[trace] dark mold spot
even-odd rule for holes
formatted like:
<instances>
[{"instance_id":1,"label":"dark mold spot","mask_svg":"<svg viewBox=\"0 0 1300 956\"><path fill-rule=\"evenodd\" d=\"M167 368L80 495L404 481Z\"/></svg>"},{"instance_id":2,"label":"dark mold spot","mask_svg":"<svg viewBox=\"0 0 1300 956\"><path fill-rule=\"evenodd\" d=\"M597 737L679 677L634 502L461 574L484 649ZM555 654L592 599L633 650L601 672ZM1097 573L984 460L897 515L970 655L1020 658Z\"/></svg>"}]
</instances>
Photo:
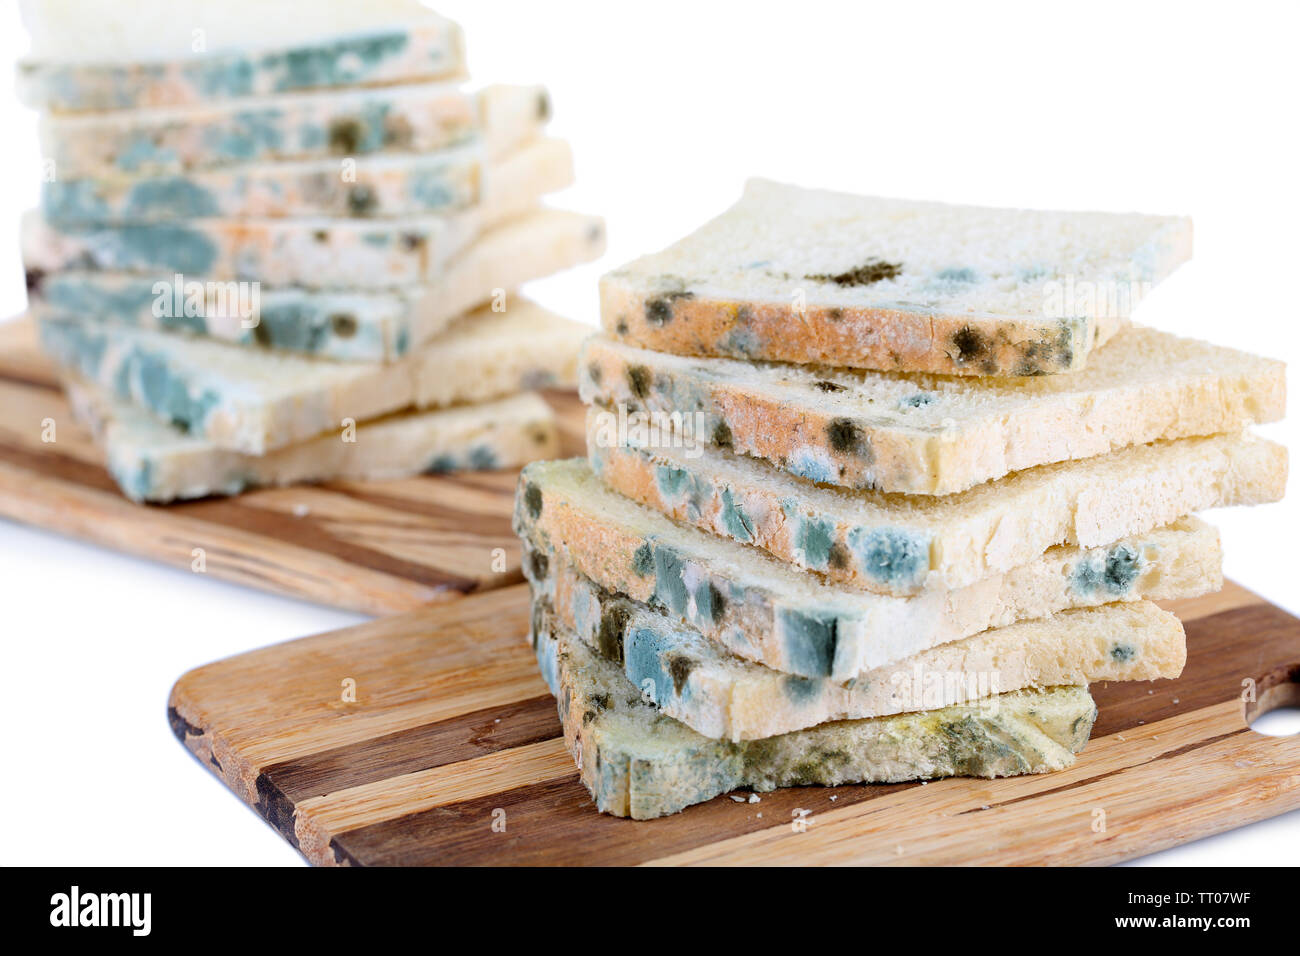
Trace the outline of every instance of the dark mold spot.
<instances>
[{"instance_id":1,"label":"dark mold spot","mask_svg":"<svg viewBox=\"0 0 1300 956\"><path fill-rule=\"evenodd\" d=\"M627 368L626 377L631 391L636 397L644 400L649 394L653 376L647 367L640 365L632 365Z\"/></svg>"},{"instance_id":2,"label":"dark mold spot","mask_svg":"<svg viewBox=\"0 0 1300 956\"><path fill-rule=\"evenodd\" d=\"M934 397L925 393L919 393L915 395L906 397L900 400L900 406L911 408L919 408L930 404L934 401Z\"/></svg>"},{"instance_id":3,"label":"dark mold spot","mask_svg":"<svg viewBox=\"0 0 1300 956\"><path fill-rule=\"evenodd\" d=\"M26 289L28 293L39 293L43 283L46 273L44 270L37 268L29 268L25 272Z\"/></svg>"},{"instance_id":4,"label":"dark mold spot","mask_svg":"<svg viewBox=\"0 0 1300 956\"><path fill-rule=\"evenodd\" d=\"M615 601L603 608L596 638L597 649L603 657L621 664L624 659L624 634L630 618L630 610L626 604Z\"/></svg>"},{"instance_id":5,"label":"dark mold spot","mask_svg":"<svg viewBox=\"0 0 1300 956\"><path fill-rule=\"evenodd\" d=\"M330 318L331 329L338 338L352 338L358 330L358 323L354 315L346 313L335 313Z\"/></svg>"},{"instance_id":6,"label":"dark mold spot","mask_svg":"<svg viewBox=\"0 0 1300 956\"><path fill-rule=\"evenodd\" d=\"M730 450L734 448L734 441L732 433L728 425L725 421L719 421L713 430L712 437L712 443L717 447L724 449Z\"/></svg>"},{"instance_id":7,"label":"dark mold spot","mask_svg":"<svg viewBox=\"0 0 1300 956\"><path fill-rule=\"evenodd\" d=\"M599 385L601 381L602 371L598 363L593 361L588 366L587 372L589 378L593 384Z\"/></svg>"},{"instance_id":8,"label":"dark mold spot","mask_svg":"<svg viewBox=\"0 0 1300 956\"><path fill-rule=\"evenodd\" d=\"M525 506L529 515L533 520L537 520L542 513L543 501L542 493L538 487L532 483L528 483L525 487L524 494L524 500Z\"/></svg>"},{"instance_id":9,"label":"dark mold spot","mask_svg":"<svg viewBox=\"0 0 1300 956\"><path fill-rule=\"evenodd\" d=\"M880 281L894 278L902 272L901 264L891 263L873 257L860 266L837 274L816 274L804 276L809 280L819 282L830 282L841 286L850 287L870 285Z\"/></svg>"},{"instance_id":10,"label":"dark mold spot","mask_svg":"<svg viewBox=\"0 0 1300 956\"><path fill-rule=\"evenodd\" d=\"M530 580L541 581L547 579L549 568L549 559L543 551L529 548L525 556L529 566L528 573Z\"/></svg>"},{"instance_id":11,"label":"dark mold spot","mask_svg":"<svg viewBox=\"0 0 1300 956\"><path fill-rule=\"evenodd\" d=\"M843 418L834 418L826 425L826 434L832 450L838 453L865 457L869 451L866 439L860 426L851 419Z\"/></svg>"},{"instance_id":12,"label":"dark mold spot","mask_svg":"<svg viewBox=\"0 0 1300 956\"><path fill-rule=\"evenodd\" d=\"M1133 645L1125 643L1116 643L1111 649L1110 654L1113 660L1120 663L1131 661L1137 656L1137 650Z\"/></svg>"},{"instance_id":13,"label":"dark mold spot","mask_svg":"<svg viewBox=\"0 0 1300 956\"><path fill-rule=\"evenodd\" d=\"M983 334L966 324L953 337L953 343L957 350L957 363L966 364L983 357L990 347Z\"/></svg>"},{"instance_id":14,"label":"dark mold spot","mask_svg":"<svg viewBox=\"0 0 1300 956\"><path fill-rule=\"evenodd\" d=\"M654 558L653 549L648 541L638 547L633 557L633 569L638 576L645 577L654 571Z\"/></svg>"},{"instance_id":15,"label":"dark mold spot","mask_svg":"<svg viewBox=\"0 0 1300 956\"><path fill-rule=\"evenodd\" d=\"M820 380L815 382L813 387L825 393L833 393L845 391L846 387L837 383L824 380Z\"/></svg>"},{"instance_id":16,"label":"dark mold spot","mask_svg":"<svg viewBox=\"0 0 1300 956\"><path fill-rule=\"evenodd\" d=\"M668 659L668 671L673 683L675 694L680 697L692 670L695 665L693 661L684 656L674 655Z\"/></svg>"},{"instance_id":17,"label":"dark mold spot","mask_svg":"<svg viewBox=\"0 0 1300 956\"><path fill-rule=\"evenodd\" d=\"M847 568L849 564L850 556L848 549L839 541L832 543L829 549L827 559L828 566L833 569L840 570Z\"/></svg>"},{"instance_id":18,"label":"dark mold spot","mask_svg":"<svg viewBox=\"0 0 1300 956\"><path fill-rule=\"evenodd\" d=\"M351 215L361 217L370 215L377 206L377 197L373 189L364 184L355 184L348 191L346 202Z\"/></svg>"},{"instance_id":19,"label":"dark mold spot","mask_svg":"<svg viewBox=\"0 0 1300 956\"><path fill-rule=\"evenodd\" d=\"M328 141L331 151L337 154L349 155L357 151L365 137L365 131L360 121L352 117L340 117L331 122L328 129Z\"/></svg>"}]
</instances>

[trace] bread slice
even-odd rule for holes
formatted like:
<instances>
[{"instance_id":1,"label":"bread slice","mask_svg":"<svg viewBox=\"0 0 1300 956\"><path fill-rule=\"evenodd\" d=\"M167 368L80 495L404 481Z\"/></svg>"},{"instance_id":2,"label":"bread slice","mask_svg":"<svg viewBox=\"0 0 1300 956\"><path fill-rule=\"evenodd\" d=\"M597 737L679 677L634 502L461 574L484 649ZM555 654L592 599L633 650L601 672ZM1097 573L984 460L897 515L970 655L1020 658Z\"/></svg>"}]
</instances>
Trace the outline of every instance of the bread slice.
<instances>
[{"instance_id":1,"label":"bread slice","mask_svg":"<svg viewBox=\"0 0 1300 956\"><path fill-rule=\"evenodd\" d=\"M173 0L134 0L92 4L79 0L22 0L23 19L32 39L31 54L19 63L19 93L33 108L63 111L89 111L189 105L286 91L358 85L373 85L457 77L465 71L461 28L413 0L316 0L308 5L296 0L207 0L178 4Z\"/></svg>"},{"instance_id":2,"label":"bread slice","mask_svg":"<svg viewBox=\"0 0 1300 956\"><path fill-rule=\"evenodd\" d=\"M91 225L185 220L218 217L289 218L343 216L374 218L436 214L464 208L480 201L489 160L505 156L540 136L545 122L532 99L536 91L528 90L528 110L501 108L484 112L478 133L467 142L434 152L376 153L343 160L336 157L251 163L159 175L136 175L114 171L94 177L57 177L42 184L42 210L49 222ZM500 94L520 88L504 87L483 95L484 102L512 98Z\"/></svg>"},{"instance_id":3,"label":"bread slice","mask_svg":"<svg viewBox=\"0 0 1300 956\"><path fill-rule=\"evenodd\" d=\"M76 416L91 428L105 456L107 468L128 499L158 503L217 495L235 495L251 488L337 480L394 479L420 474L512 468L559 450L558 430L552 409L537 393L523 393L502 399L432 411L398 413L358 424L345 439L345 433L326 434L258 457L229 451L165 423L130 403L115 399L97 387L75 379L64 383Z\"/></svg>"},{"instance_id":4,"label":"bread slice","mask_svg":"<svg viewBox=\"0 0 1300 956\"><path fill-rule=\"evenodd\" d=\"M890 664L937 645L1025 619L1042 617L1068 608L1134 600L1188 597L1217 589L1222 584L1221 553L1216 530L1192 517L1148 533L1126 537L1097 548L1053 547L1032 562L956 590L932 588L911 597L893 597L833 587L759 551L672 521L607 489L581 460L530 463L521 474L514 519L516 532L567 561L597 585L666 611L735 654L787 673L846 681L869 669Z\"/></svg>"},{"instance_id":5,"label":"bread slice","mask_svg":"<svg viewBox=\"0 0 1300 956\"><path fill-rule=\"evenodd\" d=\"M799 568L817 572L834 583L884 594L911 595L928 586L958 588L1029 562L1054 545L1100 546L1121 537L1142 533L1207 508L1275 502L1284 495L1288 468L1287 449L1247 433L1185 438L1134 446L1086 459L1039 466L948 496L915 496L814 485L755 459L714 448L680 447L625 428L622 445L609 413L592 408L587 417L590 468L612 489L677 520L761 549Z\"/></svg>"},{"instance_id":6,"label":"bread slice","mask_svg":"<svg viewBox=\"0 0 1300 956\"><path fill-rule=\"evenodd\" d=\"M55 364L222 448L257 455L339 429L347 418L357 423L411 406L426 408L485 401L529 389L572 383L577 352L587 327L562 318L526 300L515 299L500 314L487 307L460 320L425 347L395 364L341 363L231 345L138 328L43 319L39 324L42 345Z\"/></svg>"},{"instance_id":7,"label":"bread slice","mask_svg":"<svg viewBox=\"0 0 1300 956\"><path fill-rule=\"evenodd\" d=\"M37 316L185 332L254 348L267 347L346 361L393 361L410 353L444 330L455 318L524 283L597 258L604 251L604 222L597 217L543 208L488 230L448 263L441 277L431 282L371 293L282 287L258 289L255 300L236 283L186 276L183 287L172 281L162 297L155 279L122 273L80 271L30 274L28 283L29 312ZM191 303L187 289L196 295Z\"/></svg>"},{"instance_id":8,"label":"bread slice","mask_svg":"<svg viewBox=\"0 0 1300 956\"><path fill-rule=\"evenodd\" d=\"M476 95L452 83L429 83L406 86L285 94L196 107L123 112L41 115L37 130L43 158L61 179L103 178L113 175L160 176L225 166L282 161L334 158L338 160L381 152L425 152L443 149L471 140L482 126ZM537 103L537 91L518 91Z\"/></svg>"},{"instance_id":9,"label":"bread slice","mask_svg":"<svg viewBox=\"0 0 1300 956\"><path fill-rule=\"evenodd\" d=\"M24 215L21 240L26 270L50 272L73 268L128 272L170 281L176 274L319 288L378 289L430 281L440 276L447 262L488 228L533 210L545 194L567 187L573 180L572 154L565 143L548 139L528 146L493 166L482 204L446 215L382 220L323 218L295 219L198 219L182 223L154 223L88 227L51 223L34 210Z\"/></svg>"},{"instance_id":10,"label":"bread slice","mask_svg":"<svg viewBox=\"0 0 1300 956\"><path fill-rule=\"evenodd\" d=\"M1191 220L1173 217L984 208L850 195L753 179L736 205L675 245L608 273L601 281L601 318L607 332L637 346L681 354L943 374L1025 376L1083 369L1091 353L1125 326L1138 299L1191 256Z\"/></svg>"},{"instance_id":11,"label":"bread slice","mask_svg":"<svg viewBox=\"0 0 1300 956\"><path fill-rule=\"evenodd\" d=\"M726 359L692 359L626 346L600 336L590 339L583 352L581 392L585 402L649 413L658 422L676 414L693 439L771 462L790 473L821 483L851 488L933 495L955 493L1012 472L1048 463L1086 458L1127 446L1159 440L1237 431L1250 424L1280 419L1285 407L1284 363L1134 326L1099 351L1085 370L1070 375L1020 379L961 378L744 363Z\"/></svg>"},{"instance_id":12,"label":"bread slice","mask_svg":"<svg viewBox=\"0 0 1300 956\"><path fill-rule=\"evenodd\" d=\"M774 736L836 720L875 717L962 704L1001 693L1036 687L1179 677L1186 659L1185 635L1179 619L1145 600L1064 611L1054 616L1000 627L925 651L894 664L870 670L844 685L824 678L796 677L732 656L694 630L649 607L599 588L554 554L532 549L526 541L525 568L541 611L612 663L662 711L707 737L742 740Z\"/></svg>"},{"instance_id":13,"label":"bread slice","mask_svg":"<svg viewBox=\"0 0 1300 956\"><path fill-rule=\"evenodd\" d=\"M737 789L766 792L784 786L890 783L958 776L991 778L1052 771L1069 767L1087 742L1097 711L1085 686L1006 693L988 700L925 712L832 723L758 741L734 743L702 736L649 704L618 669L571 635L532 632L539 666L556 698L566 744L575 761L580 778L601 812L640 820L664 816Z\"/></svg>"}]
</instances>

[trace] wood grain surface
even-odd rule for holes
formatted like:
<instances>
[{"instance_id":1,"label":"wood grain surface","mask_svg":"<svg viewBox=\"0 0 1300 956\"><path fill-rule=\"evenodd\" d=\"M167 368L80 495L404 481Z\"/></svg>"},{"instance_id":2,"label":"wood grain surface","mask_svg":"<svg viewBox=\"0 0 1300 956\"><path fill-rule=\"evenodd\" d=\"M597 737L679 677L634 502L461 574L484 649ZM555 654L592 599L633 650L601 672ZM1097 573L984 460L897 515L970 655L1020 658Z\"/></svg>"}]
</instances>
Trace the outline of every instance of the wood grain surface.
<instances>
[{"instance_id":1,"label":"wood grain surface","mask_svg":"<svg viewBox=\"0 0 1300 956\"><path fill-rule=\"evenodd\" d=\"M1185 620L1189 649L1188 666L1180 680L1093 686L1100 713L1092 739L1074 766L1062 772L994 781L954 779L922 784L787 789L764 795L758 803L738 803L724 796L667 818L639 822L603 816L595 810L563 745L556 711L527 646L528 592L522 585L245 654L187 672L172 690L169 715L174 733L195 755L312 863L326 865L507 864L1101 864L1125 860L1300 807L1300 739L1257 735L1245 722L1243 686L1255 688L1253 710L1295 698L1300 671L1300 620L1233 584L1217 595L1167 605ZM791 828L795 809L812 810L804 832ZM355 703L343 700L347 681L355 682Z\"/></svg>"},{"instance_id":2,"label":"wood grain surface","mask_svg":"<svg viewBox=\"0 0 1300 956\"><path fill-rule=\"evenodd\" d=\"M87 432L75 423L52 370L37 348L33 323L25 319L0 323L0 516L185 569L192 569L199 548L207 574L264 590L380 616L521 581L519 544L509 527L517 470L415 478L383 482L348 482L255 491L232 498L214 498L161 506L135 504L123 497L102 465L102 457ZM582 410L574 393L554 392L547 396L561 416L565 454L580 454L583 446ZM44 441L46 421L55 423L55 442ZM504 549L503 567L493 549Z\"/></svg>"}]
</instances>

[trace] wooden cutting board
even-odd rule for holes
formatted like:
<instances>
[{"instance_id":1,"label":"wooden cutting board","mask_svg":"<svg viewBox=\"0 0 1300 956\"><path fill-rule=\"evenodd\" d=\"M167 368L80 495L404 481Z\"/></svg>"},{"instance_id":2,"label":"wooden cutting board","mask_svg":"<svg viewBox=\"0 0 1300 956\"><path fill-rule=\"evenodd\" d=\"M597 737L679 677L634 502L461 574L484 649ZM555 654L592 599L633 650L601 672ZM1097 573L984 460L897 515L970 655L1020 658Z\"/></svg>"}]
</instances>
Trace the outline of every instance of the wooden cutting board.
<instances>
[{"instance_id":1,"label":"wooden cutting board","mask_svg":"<svg viewBox=\"0 0 1300 956\"><path fill-rule=\"evenodd\" d=\"M724 796L665 819L638 822L603 816L594 809L563 745L555 709L526 643L528 592L523 585L245 654L190 671L172 688L169 715L174 733L198 758L312 863L324 865L478 864L1104 864L1123 860L1300 808L1300 737L1266 737L1248 729L1244 713L1300 701L1300 620L1233 584L1217 595L1168 604L1186 623L1190 653L1180 680L1093 686L1100 713L1092 739L1073 767L1058 773L993 781L954 779L923 784L786 789L743 804ZM795 809L811 810L803 833L791 828ZM1252 681L1257 702L1242 702ZM343 700L348 686L355 687L355 703Z\"/></svg>"},{"instance_id":2,"label":"wooden cutting board","mask_svg":"<svg viewBox=\"0 0 1300 956\"><path fill-rule=\"evenodd\" d=\"M38 351L33 323L20 319L0 324L0 515L192 571L198 548L206 574L265 590L379 616L521 581L519 545L509 526L517 470L431 477L386 482L351 482L250 492L235 498L217 498L162 506L138 505L124 498L102 465L102 457L87 432L75 423L50 365ZM575 394L558 392L547 395L560 413L566 454L581 454L583 413ZM42 441L46 420L55 422L55 442Z\"/></svg>"}]
</instances>

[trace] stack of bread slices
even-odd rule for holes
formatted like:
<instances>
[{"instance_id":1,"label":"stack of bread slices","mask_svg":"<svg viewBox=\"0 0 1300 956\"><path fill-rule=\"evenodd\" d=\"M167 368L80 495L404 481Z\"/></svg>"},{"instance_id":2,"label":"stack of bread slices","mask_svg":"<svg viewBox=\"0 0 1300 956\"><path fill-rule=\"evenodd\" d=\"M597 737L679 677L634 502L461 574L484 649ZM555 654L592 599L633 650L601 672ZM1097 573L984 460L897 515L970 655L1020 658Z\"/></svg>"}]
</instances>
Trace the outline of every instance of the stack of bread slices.
<instances>
[{"instance_id":1,"label":"stack of bread slices","mask_svg":"<svg viewBox=\"0 0 1300 956\"><path fill-rule=\"evenodd\" d=\"M515 511L535 603L531 637L583 782L605 813L651 819L736 789L1035 773L1068 767L1087 741L1096 714L1088 683L1178 678L1187 655L1181 622L1152 602L1213 592L1222 582L1219 534L1194 511L1277 500L1284 490L1286 450L1244 430L1283 415L1283 364L1132 324L1131 307L1191 254L1190 221L1157 216L986 209L845 195L753 181L737 205L676 245L605 275L601 285L603 334L587 341L580 364L581 394L588 406L588 459L532 463L523 471Z\"/></svg>"},{"instance_id":2,"label":"stack of bread slices","mask_svg":"<svg viewBox=\"0 0 1300 956\"><path fill-rule=\"evenodd\" d=\"M604 226L596 217L542 207L543 197L572 183L569 145L544 134L551 107L542 87L467 87L460 27L414 1L181 0L24 0L33 53L18 68L25 101L40 109L45 178L42 205L23 220L22 243L31 305L45 350L62 372L76 412L94 428L116 481L133 500L166 501L302 481L409 476L423 472L506 467L556 453L557 430L551 407L532 389L574 383L582 328L514 295L521 284L595 258L604 250Z\"/></svg>"}]
</instances>

